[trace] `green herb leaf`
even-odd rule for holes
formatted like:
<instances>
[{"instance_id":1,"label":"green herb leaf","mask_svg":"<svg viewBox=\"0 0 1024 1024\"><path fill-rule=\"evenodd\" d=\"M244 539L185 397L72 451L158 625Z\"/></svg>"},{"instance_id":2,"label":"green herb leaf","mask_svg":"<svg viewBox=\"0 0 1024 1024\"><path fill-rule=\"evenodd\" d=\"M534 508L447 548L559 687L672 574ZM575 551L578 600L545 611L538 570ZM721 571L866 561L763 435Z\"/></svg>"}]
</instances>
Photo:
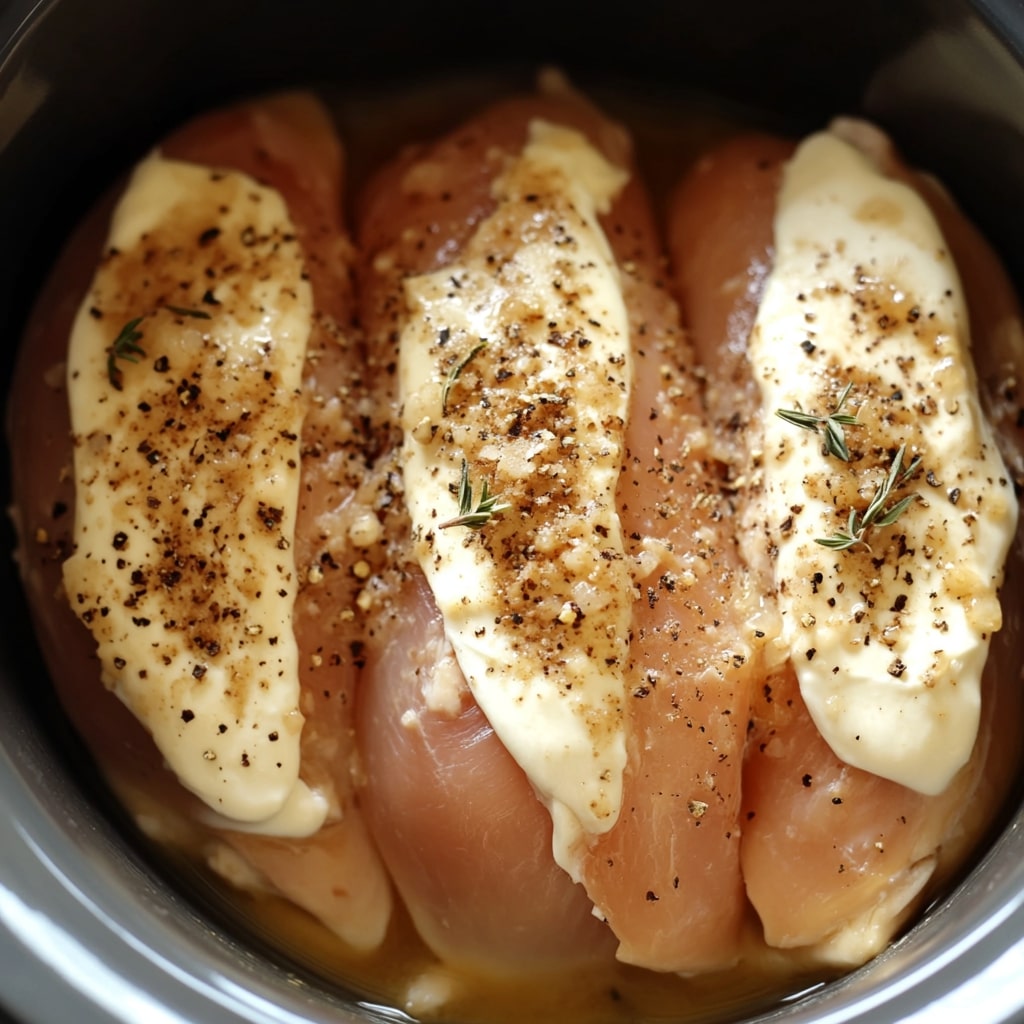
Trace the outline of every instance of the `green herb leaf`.
<instances>
[{"instance_id":1,"label":"green herb leaf","mask_svg":"<svg viewBox=\"0 0 1024 1024\"><path fill-rule=\"evenodd\" d=\"M501 501L499 496L490 494L487 480L482 483L479 500L474 507L473 494L467 462L463 458L458 493L459 515L438 525L438 529L445 529L460 526L478 530L483 528L493 516L510 510L512 506L508 503Z\"/></svg>"},{"instance_id":2,"label":"green herb leaf","mask_svg":"<svg viewBox=\"0 0 1024 1024\"><path fill-rule=\"evenodd\" d=\"M201 319L211 319L210 313L200 310L194 309L167 304L166 303L165 308L170 311L178 315L183 316Z\"/></svg>"},{"instance_id":3,"label":"green herb leaf","mask_svg":"<svg viewBox=\"0 0 1024 1024\"><path fill-rule=\"evenodd\" d=\"M123 389L123 372L117 364L118 359L137 364L139 356L144 356L145 352L137 343L143 336L142 332L137 329L145 317L138 317L126 323L115 340L107 349L108 356L107 363L108 377L112 386L119 391Z\"/></svg>"},{"instance_id":4,"label":"green herb leaf","mask_svg":"<svg viewBox=\"0 0 1024 1024\"><path fill-rule=\"evenodd\" d=\"M793 410L777 409L776 414L782 419L798 427L815 433L824 432L825 440L824 444L826 453L848 462L851 456L846 441L843 426L858 425L857 416L841 412L853 387L852 382L847 384L840 395L833 412L823 417L813 414L806 413L799 409Z\"/></svg>"},{"instance_id":5,"label":"green herb leaf","mask_svg":"<svg viewBox=\"0 0 1024 1024\"><path fill-rule=\"evenodd\" d=\"M452 388L466 367L480 351L488 345L488 339L480 339L464 358L455 365L449 372L442 390L442 414L447 414L447 403Z\"/></svg>"},{"instance_id":6,"label":"green herb leaf","mask_svg":"<svg viewBox=\"0 0 1024 1024\"><path fill-rule=\"evenodd\" d=\"M903 466L906 444L899 448L883 483L877 488L871 502L861 515L851 508L846 530L825 538L816 538L817 543L830 549L845 550L862 543L870 550L865 537L871 528L892 526L918 497L917 493L906 496L886 507L894 491L910 479L921 465L921 458L916 456L908 466Z\"/></svg>"},{"instance_id":7,"label":"green herb leaf","mask_svg":"<svg viewBox=\"0 0 1024 1024\"><path fill-rule=\"evenodd\" d=\"M913 501L917 499L917 495L913 494L902 499L876 519L873 525L882 527L892 525L896 522Z\"/></svg>"},{"instance_id":8,"label":"green herb leaf","mask_svg":"<svg viewBox=\"0 0 1024 1024\"><path fill-rule=\"evenodd\" d=\"M108 355L107 364L108 377L112 386L117 390L123 390L123 370L117 365L118 359L137 364L139 356L145 356L145 352L137 343L143 336L143 332L137 329L146 316L140 316L126 323L114 341L106 350ZM163 307L176 315L200 319L211 319L210 314L202 310L168 304Z\"/></svg>"}]
</instances>

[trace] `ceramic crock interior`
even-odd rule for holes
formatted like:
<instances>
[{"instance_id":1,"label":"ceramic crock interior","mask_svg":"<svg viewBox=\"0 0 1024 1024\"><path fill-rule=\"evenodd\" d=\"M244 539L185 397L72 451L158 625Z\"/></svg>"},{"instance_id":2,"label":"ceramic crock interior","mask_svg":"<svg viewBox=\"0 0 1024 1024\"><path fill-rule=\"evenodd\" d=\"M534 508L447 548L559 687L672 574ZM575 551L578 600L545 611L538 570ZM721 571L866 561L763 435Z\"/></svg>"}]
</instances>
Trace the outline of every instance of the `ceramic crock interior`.
<instances>
[{"instance_id":1,"label":"ceramic crock interior","mask_svg":"<svg viewBox=\"0 0 1024 1024\"><path fill-rule=\"evenodd\" d=\"M1024 72L1017 60L1024 41L1024 17L1010 5L866 0L843 6L810 2L629 5L628 11L599 14L595 6L527 0L511 6L401 0L382 6L303 0L284 5L267 0L176 0L174 4L111 0L92 5L47 0L35 6L11 4L0 21L8 45L0 75L0 231L8 258L0 282L0 323L4 324L3 395L7 395L14 351L32 294L63 235L105 182L185 115L231 97L293 83L414 83L431 72L557 63L580 81L641 81L664 91L691 88L757 107L794 132L815 128L836 112L864 112L892 130L908 153L943 176L1008 260L1017 282L1024 282L1024 207L1015 201L1024 175ZM12 825L0 878L6 933L0 999L21 1017L49 1021L135 1019L149 999L161 1002L168 1021L392 1019L384 1010L360 1007L247 946L212 909L197 905L140 855L54 703L10 559L0 575L7 620L0 647L0 808ZM1008 956L1024 948L1024 837L1011 812L997 845L958 891L887 955L839 983L775 1012L791 1021L899 1019L960 991L974 975L988 980L989 1003L974 1003L971 1015L978 1023L1018 1014L1024 1001L998 982ZM3 506L10 502L8 455L2 454ZM4 518L0 546L11 551L14 535Z\"/></svg>"}]
</instances>

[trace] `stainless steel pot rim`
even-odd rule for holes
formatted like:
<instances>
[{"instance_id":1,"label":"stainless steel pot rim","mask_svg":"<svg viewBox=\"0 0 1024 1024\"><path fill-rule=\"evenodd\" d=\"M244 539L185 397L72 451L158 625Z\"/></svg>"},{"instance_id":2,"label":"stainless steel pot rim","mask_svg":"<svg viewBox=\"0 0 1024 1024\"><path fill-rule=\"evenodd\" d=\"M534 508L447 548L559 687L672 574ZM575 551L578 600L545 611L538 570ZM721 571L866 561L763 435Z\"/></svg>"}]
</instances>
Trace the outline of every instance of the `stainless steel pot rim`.
<instances>
[{"instance_id":1,"label":"stainless steel pot rim","mask_svg":"<svg viewBox=\"0 0 1024 1024\"><path fill-rule=\"evenodd\" d=\"M5 750L0 759L1 776L16 783L0 789L0 812L10 828L0 869L0 961L3 965L0 999L19 1019L38 1024L63 1024L71 1014L84 1024L138 1021L285 1024L314 1021L404 1020L402 1013L366 1004L359 1010L283 968L272 966L217 932L201 915L117 845L118 839L101 819L71 823L35 790L40 780L29 780ZM865 969L755 1019L763 1024L780 1020L797 1024L850 1024L854 1022L964 1020L1005 1023L1024 1019L1024 855L1024 830L1014 823L959 890L907 936ZM950 914L965 926L952 940L929 934ZM913 961L909 969L899 963L909 948ZM1008 877L996 866L1011 859Z\"/></svg>"}]
</instances>

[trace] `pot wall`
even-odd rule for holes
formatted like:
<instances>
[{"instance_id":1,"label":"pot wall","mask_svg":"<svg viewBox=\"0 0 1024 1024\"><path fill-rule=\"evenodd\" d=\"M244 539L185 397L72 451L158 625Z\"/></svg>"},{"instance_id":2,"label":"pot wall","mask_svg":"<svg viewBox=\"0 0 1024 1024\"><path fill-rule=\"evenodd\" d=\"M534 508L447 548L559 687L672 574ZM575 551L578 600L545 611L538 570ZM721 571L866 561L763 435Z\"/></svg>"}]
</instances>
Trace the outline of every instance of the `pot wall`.
<instances>
[{"instance_id":1,"label":"pot wall","mask_svg":"<svg viewBox=\"0 0 1024 1024\"><path fill-rule=\"evenodd\" d=\"M1024 283L1024 206L1018 198L1024 177L1024 13L1015 4L863 1L854 6L807 2L632 5L620 18L597 18L588 6L524 0L513 8L397 0L384 8L307 0L292 3L178 0L174 5L121 0L89 5L67 1L9 5L0 12L0 39L10 39L0 64L0 233L8 253L0 283L3 395L7 395L15 346L31 297L64 234L107 182L180 118L220 100L294 82L414 83L424 69L558 63L579 80L641 80L660 90L695 88L763 108L769 122L795 130L811 129L839 111L867 113L892 130L912 158L923 159L952 186ZM383 1020L393 1016L352 1004L254 953L221 928L216 909L190 901L142 858L55 703L34 641L13 564L5 559L0 576L3 607L13 609L0 639L0 816L8 823L0 865L0 1000L19 1018L38 1022ZM978 1024L1024 1017L1024 830L1021 812L961 888L897 946L867 968L815 996L763 1018L798 1023L935 1018L934 1000L956 1020L969 1016ZM0 457L3 506L11 500L7 448ZM14 533L4 518L0 546L13 551Z\"/></svg>"}]
</instances>

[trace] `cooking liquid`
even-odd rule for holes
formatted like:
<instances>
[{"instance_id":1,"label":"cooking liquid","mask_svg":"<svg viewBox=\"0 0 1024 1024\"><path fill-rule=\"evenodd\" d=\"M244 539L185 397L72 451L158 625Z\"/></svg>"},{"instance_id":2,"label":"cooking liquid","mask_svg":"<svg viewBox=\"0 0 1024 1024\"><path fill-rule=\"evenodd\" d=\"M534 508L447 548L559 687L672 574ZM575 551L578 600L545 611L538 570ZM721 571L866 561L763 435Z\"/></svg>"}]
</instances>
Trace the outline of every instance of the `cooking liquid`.
<instances>
[{"instance_id":1,"label":"cooking liquid","mask_svg":"<svg viewBox=\"0 0 1024 1024\"><path fill-rule=\"evenodd\" d=\"M415 933L407 914L398 906L382 946L370 955L357 954L312 917L275 895L234 889L204 863L210 837L192 823L168 820L158 795L140 790L133 775L110 768L111 787L157 844L153 856L243 944L255 943L283 967L340 994L354 992L369 1003L406 1008L415 1016L453 1021L582 1021L604 1024L645 1019L722 1020L764 1010L822 985L837 973L798 952L766 949L759 937L759 924L750 911L746 957L734 968L690 978L641 970L613 961L587 972L508 978L468 976L439 964ZM376 167L408 141L433 138L496 98L531 87L531 76L499 75L481 78L440 80L427 87L389 88L358 95L325 87L320 91L337 118L347 157L348 194L353 196ZM777 128L760 116L692 96L652 98L618 88L587 90L597 104L632 130L640 168L661 210L669 189L706 148L731 135L753 128ZM1020 626L1015 610L993 643L993 657L1010 664L1006 652ZM956 865L944 864L929 885L929 894L938 895L955 880ZM1019 536L1007 568L1007 578L1014 581L1024 556ZM1019 764L1019 749L1004 759Z\"/></svg>"}]
</instances>

